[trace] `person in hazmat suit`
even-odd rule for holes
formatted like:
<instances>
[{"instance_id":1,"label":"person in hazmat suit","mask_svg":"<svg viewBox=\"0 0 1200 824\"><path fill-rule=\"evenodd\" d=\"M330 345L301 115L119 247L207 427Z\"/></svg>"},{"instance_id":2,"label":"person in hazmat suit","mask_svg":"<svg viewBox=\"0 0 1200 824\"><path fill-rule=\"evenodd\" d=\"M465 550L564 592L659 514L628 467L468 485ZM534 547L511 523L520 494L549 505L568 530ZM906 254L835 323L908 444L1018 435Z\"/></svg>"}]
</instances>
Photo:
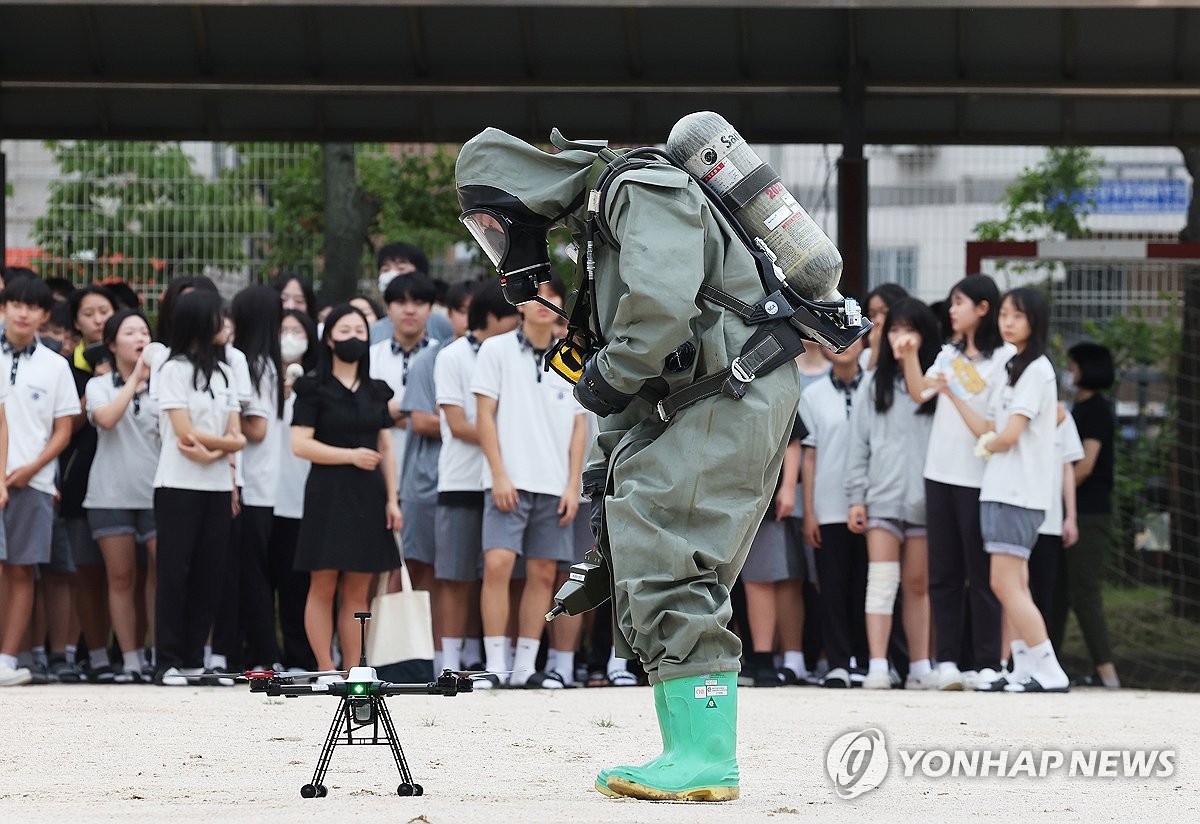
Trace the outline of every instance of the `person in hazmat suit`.
<instances>
[{"instance_id":1,"label":"person in hazmat suit","mask_svg":"<svg viewBox=\"0 0 1200 824\"><path fill-rule=\"evenodd\" d=\"M735 312L697 296L705 284L752 305L765 293L751 254L686 171L663 162L621 173L607 186L602 209L614 242L594 246L592 327L604 344L589 354L575 393L581 404L602 417L584 474L584 492L602 502L598 542L609 550L617 653L638 656L651 682L664 751L644 765L607 768L597 775L596 788L607 795L660 800L727 800L739 797L739 776L736 758L737 684L742 643L727 626L731 617L730 593L775 488L799 400L799 376L793 362L757 377L739 402L719 393L695 401L666 420L656 401L728 368L754 330ZM546 231L555 224L569 228L581 246L585 243L589 188L595 181L596 152L578 148L551 154L491 127L464 144L456 164L457 186L464 222L496 266L507 288L516 290L523 275L549 265Z\"/></svg>"}]
</instances>

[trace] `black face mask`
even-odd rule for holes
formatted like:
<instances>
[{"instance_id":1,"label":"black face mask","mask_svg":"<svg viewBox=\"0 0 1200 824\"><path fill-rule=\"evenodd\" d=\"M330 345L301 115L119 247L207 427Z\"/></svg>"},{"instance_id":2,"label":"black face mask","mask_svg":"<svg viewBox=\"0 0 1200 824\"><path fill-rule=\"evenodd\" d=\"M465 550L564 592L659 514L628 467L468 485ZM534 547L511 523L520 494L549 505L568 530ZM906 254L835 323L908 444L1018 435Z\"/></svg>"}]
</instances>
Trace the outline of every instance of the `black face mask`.
<instances>
[{"instance_id":1,"label":"black face mask","mask_svg":"<svg viewBox=\"0 0 1200 824\"><path fill-rule=\"evenodd\" d=\"M366 356L369 350L369 345L368 341L358 338L350 338L348 339L334 342L333 347L333 351L335 356L342 361L350 363L356 363Z\"/></svg>"}]
</instances>

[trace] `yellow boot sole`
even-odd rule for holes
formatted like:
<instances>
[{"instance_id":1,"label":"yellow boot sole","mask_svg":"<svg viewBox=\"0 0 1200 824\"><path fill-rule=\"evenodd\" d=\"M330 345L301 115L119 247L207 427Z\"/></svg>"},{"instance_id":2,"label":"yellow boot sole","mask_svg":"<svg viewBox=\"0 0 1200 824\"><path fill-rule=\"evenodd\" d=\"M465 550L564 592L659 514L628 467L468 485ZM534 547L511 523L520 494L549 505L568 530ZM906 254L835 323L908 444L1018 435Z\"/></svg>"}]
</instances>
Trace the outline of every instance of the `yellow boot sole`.
<instances>
[{"instance_id":1,"label":"yellow boot sole","mask_svg":"<svg viewBox=\"0 0 1200 824\"><path fill-rule=\"evenodd\" d=\"M610 797L626 797L644 800L715 802L736 800L740 797L739 788L717 786L692 788L680 791L669 791L647 786L615 776L609 776L608 785L604 787L597 783L597 790Z\"/></svg>"}]
</instances>

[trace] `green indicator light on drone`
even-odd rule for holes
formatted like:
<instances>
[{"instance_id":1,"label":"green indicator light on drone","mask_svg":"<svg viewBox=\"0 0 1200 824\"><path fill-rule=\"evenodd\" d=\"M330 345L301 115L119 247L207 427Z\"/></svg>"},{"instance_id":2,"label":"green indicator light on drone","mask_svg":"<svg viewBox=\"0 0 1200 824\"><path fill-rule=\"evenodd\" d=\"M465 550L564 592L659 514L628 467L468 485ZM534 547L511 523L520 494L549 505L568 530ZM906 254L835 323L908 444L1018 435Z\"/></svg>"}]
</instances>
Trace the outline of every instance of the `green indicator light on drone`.
<instances>
[{"instance_id":1,"label":"green indicator light on drone","mask_svg":"<svg viewBox=\"0 0 1200 824\"><path fill-rule=\"evenodd\" d=\"M360 695L364 694L366 690L366 686L362 683L358 683L353 685L352 690L355 695Z\"/></svg>"}]
</instances>

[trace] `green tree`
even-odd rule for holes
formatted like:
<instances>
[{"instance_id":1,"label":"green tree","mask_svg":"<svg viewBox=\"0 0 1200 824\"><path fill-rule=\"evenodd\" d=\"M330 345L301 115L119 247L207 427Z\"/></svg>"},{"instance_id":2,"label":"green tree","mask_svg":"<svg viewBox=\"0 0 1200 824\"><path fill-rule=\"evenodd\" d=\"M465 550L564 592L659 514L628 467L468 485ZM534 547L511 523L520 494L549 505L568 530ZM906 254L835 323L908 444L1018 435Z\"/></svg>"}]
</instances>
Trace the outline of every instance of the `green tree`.
<instances>
[{"instance_id":1,"label":"green tree","mask_svg":"<svg viewBox=\"0 0 1200 824\"><path fill-rule=\"evenodd\" d=\"M1002 240L1032 238L1079 238L1087 235L1081 221L1096 205L1086 192L1098 185L1102 160L1085 147L1048 148L1042 162L1021 172L1016 181L1006 188L1001 203L1006 213L999 220L983 221L974 227L980 240Z\"/></svg>"}]
</instances>

